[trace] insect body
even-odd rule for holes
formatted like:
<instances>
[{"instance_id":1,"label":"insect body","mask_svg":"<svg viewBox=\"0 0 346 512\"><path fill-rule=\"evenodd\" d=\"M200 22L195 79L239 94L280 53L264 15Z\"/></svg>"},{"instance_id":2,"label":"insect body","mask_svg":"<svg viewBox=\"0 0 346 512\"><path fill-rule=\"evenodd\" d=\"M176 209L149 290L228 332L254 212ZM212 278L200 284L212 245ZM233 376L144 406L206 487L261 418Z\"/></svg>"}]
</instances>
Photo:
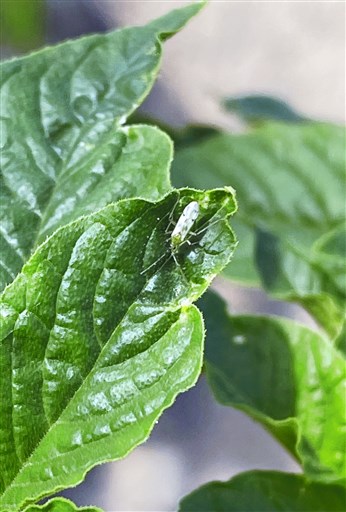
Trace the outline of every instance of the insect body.
<instances>
[{"instance_id":1,"label":"insect body","mask_svg":"<svg viewBox=\"0 0 346 512\"><path fill-rule=\"evenodd\" d=\"M187 235L190 233L194 223L197 219L199 214L199 205L197 201L192 201L185 207L174 228L171 235L171 247L173 251L176 251L179 247L186 239Z\"/></svg>"}]
</instances>

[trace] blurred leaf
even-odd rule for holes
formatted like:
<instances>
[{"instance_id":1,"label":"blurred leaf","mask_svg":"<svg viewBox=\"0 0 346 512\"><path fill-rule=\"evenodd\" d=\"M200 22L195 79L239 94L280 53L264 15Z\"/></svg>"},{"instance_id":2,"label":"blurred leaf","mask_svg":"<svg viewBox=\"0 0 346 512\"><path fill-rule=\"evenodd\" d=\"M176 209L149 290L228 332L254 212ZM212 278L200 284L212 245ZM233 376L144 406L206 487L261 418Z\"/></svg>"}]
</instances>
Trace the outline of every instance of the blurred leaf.
<instances>
[{"instance_id":1,"label":"blurred leaf","mask_svg":"<svg viewBox=\"0 0 346 512\"><path fill-rule=\"evenodd\" d=\"M342 329L339 335L335 341L335 344L338 349L346 356L346 320L345 318Z\"/></svg>"},{"instance_id":2,"label":"blurred leaf","mask_svg":"<svg viewBox=\"0 0 346 512\"><path fill-rule=\"evenodd\" d=\"M211 482L194 491L183 499L180 504L179 512L313 512L343 512L345 508L345 491L342 487L333 485L325 485L317 483L310 483L301 475L268 471L249 471L238 475L227 482Z\"/></svg>"},{"instance_id":3,"label":"blurred leaf","mask_svg":"<svg viewBox=\"0 0 346 512\"><path fill-rule=\"evenodd\" d=\"M198 304L205 315L207 333L205 363L207 378L216 398L220 403L241 409L260 422L301 461L308 478L326 482L339 482L346 478L346 433L344 428L346 404L345 388L346 384L346 363L340 353L322 336L306 327L291 321L273 317L235 316L228 315L225 302L215 294L207 293Z\"/></svg>"},{"instance_id":4,"label":"blurred leaf","mask_svg":"<svg viewBox=\"0 0 346 512\"><path fill-rule=\"evenodd\" d=\"M201 10L206 4L208 0L195 0L187 6L181 8L175 9L169 12L165 15L152 21L149 25L152 30L161 34L161 40L166 40L167 39L176 33L187 24L187 22Z\"/></svg>"},{"instance_id":5,"label":"blurred leaf","mask_svg":"<svg viewBox=\"0 0 346 512\"><path fill-rule=\"evenodd\" d=\"M232 279L252 284L261 281L264 287L276 297L299 302L312 314L333 339L340 332L344 316L344 307L346 295L341 237L345 219L345 205L344 182L345 174L344 129L334 125L319 124L289 125L268 123L258 129L245 134L224 134L215 136L206 141L178 151L173 164L173 180L176 185L208 188L230 184L236 188L240 207L235 229L239 232L239 244L241 252L236 252L234 261L225 274ZM331 238L327 249L321 242L326 236ZM243 229L238 228L240 223L244 225Z\"/></svg>"},{"instance_id":6,"label":"blurred leaf","mask_svg":"<svg viewBox=\"0 0 346 512\"><path fill-rule=\"evenodd\" d=\"M148 94L158 74L162 54L161 39L181 28L200 8L199 3L174 11L144 27L129 28L102 35L93 35L42 50L26 57L1 63L1 191L2 249L0 287L13 280L37 243L42 241L58 227L81 215L124 197L139 196L154 200L163 196L169 188L168 170L172 156L171 144L166 135L151 127L121 127L128 115L133 112Z\"/></svg>"},{"instance_id":7,"label":"blurred leaf","mask_svg":"<svg viewBox=\"0 0 346 512\"><path fill-rule=\"evenodd\" d=\"M228 267L224 270L224 275L229 278L245 286L260 287L262 283L257 269L254 263L254 257L256 248L258 232L251 226L247 224L241 219L241 215L237 215L233 222L234 229L240 242L235 253L235 255L232 261L232 266Z\"/></svg>"},{"instance_id":8,"label":"blurred leaf","mask_svg":"<svg viewBox=\"0 0 346 512\"><path fill-rule=\"evenodd\" d=\"M236 241L227 221L236 208L233 192L227 188L205 192L185 190L173 192L156 204L139 199L123 200L61 228L36 250L14 282L3 291L0 354L0 510L17 511L31 502L82 481L87 471L98 463L121 458L147 438L162 411L172 404L177 394L195 384L201 368L204 330L200 313L192 304L206 289L214 277L229 261ZM172 223L179 218L184 207L192 201L198 201L201 210L195 227L202 230L194 244L181 246L173 259L169 235Z\"/></svg>"},{"instance_id":9,"label":"blurred leaf","mask_svg":"<svg viewBox=\"0 0 346 512\"><path fill-rule=\"evenodd\" d=\"M213 126L200 124L191 125L181 128L171 126L160 120L137 110L128 120L128 124L147 124L156 126L169 135L174 142L175 151L199 142L204 141L217 134L221 133L219 129Z\"/></svg>"},{"instance_id":10,"label":"blurred leaf","mask_svg":"<svg viewBox=\"0 0 346 512\"><path fill-rule=\"evenodd\" d=\"M104 512L100 508L91 506L83 507L78 507L72 502L63 498L55 498L42 505L31 505L25 509L25 512L40 512L38 511L47 512Z\"/></svg>"},{"instance_id":11,"label":"blurred leaf","mask_svg":"<svg viewBox=\"0 0 346 512\"><path fill-rule=\"evenodd\" d=\"M15 47L21 50L30 50L36 48L44 43L45 23L45 0L1 0L0 5L0 12L2 36L2 45L4 44Z\"/></svg>"},{"instance_id":12,"label":"blurred leaf","mask_svg":"<svg viewBox=\"0 0 346 512\"><path fill-rule=\"evenodd\" d=\"M236 114L245 121L251 124L257 124L261 122L270 120L277 121L283 121L289 123L296 123L309 120L299 114L283 101L274 97L263 95L247 95L249 96L227 97L222 103L225 109Z\"/></svg>"}]
</instances>

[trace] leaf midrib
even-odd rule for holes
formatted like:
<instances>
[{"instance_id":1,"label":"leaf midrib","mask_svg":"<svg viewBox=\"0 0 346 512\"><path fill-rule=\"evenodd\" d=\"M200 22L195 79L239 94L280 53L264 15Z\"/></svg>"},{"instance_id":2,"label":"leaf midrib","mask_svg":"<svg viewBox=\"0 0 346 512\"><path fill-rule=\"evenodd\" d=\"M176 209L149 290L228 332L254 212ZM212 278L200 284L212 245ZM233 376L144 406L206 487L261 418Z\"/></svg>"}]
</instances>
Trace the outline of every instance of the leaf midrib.
<instances>
[{"instance_id":1,"label":"leaf midrib","mask_svg":"<svg viewBox=\"0 0 346 512\"><path fill-rule=\"evenodd\" d=\"M15 482L16 478L30 465L30 459L34 456L35 452L39 446L41 444L54 428L56 424L61 423L60 418L72 401L76 394L90 377L92 371L96 368L98 359L102 356L102 353L108 343L106 343L95 361L94 365L88 373L81 385L73 394L70 400L60 414L58 419L50 425L47 431L41 439L23 464L10 483L4 490L2 497L6 495L8 491L18 486ZM152 346L150 346L141 352L135 354L127 359L126 362L130 361L141 353L144 353L150 350ZM180 317L178 317L169 327L157 341L159 341L172 327L175 323L179 321ZM178 304L175 308L170 308L170 311L177 312L183 309L183 306ZM130 427L132 425L126 425L125 427L121 427L118 432ZM176 359L169 368L171 368L179 362ZM120 321L112 334L114 334L120 325ZM111 366L117 366L122 364L125 362L123 361ZM21 509L25 502L22 502L19 506ZM93 442L100 442L104 439L99 439ZM57 456L57 457L66 455L62 453ZM154 381L153 385L157 384L158 381ZM183 305L185 309L187 309L187 305ZM107 458L106 462L112 460ZM93 468L98 463L92 465ZM83 473L85 475L88 470ZM42 462L45 462L49 459L47 459ZM42 497L46 495L47 494L43 494ZM18 484L23 485L25 484Z\"/></svg>"}]
</instances>

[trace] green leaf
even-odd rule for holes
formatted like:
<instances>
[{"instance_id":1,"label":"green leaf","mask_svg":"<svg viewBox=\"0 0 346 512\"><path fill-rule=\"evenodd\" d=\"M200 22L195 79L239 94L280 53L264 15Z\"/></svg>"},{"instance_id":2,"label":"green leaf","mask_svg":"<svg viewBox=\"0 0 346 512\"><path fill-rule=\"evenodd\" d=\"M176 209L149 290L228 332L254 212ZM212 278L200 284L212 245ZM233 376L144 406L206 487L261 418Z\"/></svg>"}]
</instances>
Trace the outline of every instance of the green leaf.
<instances>
[{"instance_id":1,"label":"green leaf","mask_svg":"<svg viewBox=\"0 0 346 512\"><path fill-rule=\"evenodd\" d=\"M17 0L14 2L10 0L3 0L0 4L0 12L2 36L1 44L13 46L19 49L29 50L43 44L44 40L45 24L45 4L44 0L37 0L33 1L23 0Z\"/></svg>"},{"instance_id":2,"label":"green leaf","mask_svg":"<svg viewBox=\"0 0 346 512\"><path fill-rule=\"evenodd\" d=\"M342 329L339 335L336 339L335 341L335 345L346 357L346 318L343 324Z\"/></svg>"},{"instance_id":3,"label":"green leaf","mask_svg":"<svg viewBox=\"0 0 346 512\"><path fill-rule=\"evenodd\" d=\"M289 123L297 123L309 120L299 114L289 105L280 99L274 97L263 95L249 95L245 96L227 97L222 103L223 107L227 110L236 114L247 122L254 124L269 120L278 121L283 121Z\"/></svg>"},{"instance_id":4,"label":"green leaf","mask_svg":"<svg viewBox=\"0 0 346 512\"><path fill-rule=\"evenodd\" d=\"M206 289L215 275L228 263L236 242L227 220L236 208L233 190L226 188L205 192L186 189L173 192L156 204L141 199L123 200L61 228L39 247L12 284L3 291L0 354L0 466L1 510L17 510L29 503L60 489L79 483L90 468L99 463L120 458L146 439L162 411L172 404L177 394L192 386L200 373L204 329L200 313L192 304ZM187 233L188 244L179 244L173 255L170 239L173 224L190 201L198 201L200 212L194 226L195 234Z\"/></svg>"},{"instance_id":5,"label":"green leaf","mask_svg":"<svg viewBox=\"0 0 346 512\"><path fill-rule=\"evenodd\" d=\"M92 506L82 507L78 507L72 502L63 498L55 498L42 505L29 505L25 510L25 512L37 512L41 511L46 512L80 512L78 511L87 512L104 512L100 508Z\"/></svg>"},{"instance_id":6,"label":"green leaf","mask_svg":"<svg viewBox=\"0 0 346 512\"><path fill-rule=\"evenodd\" d=\"M345 502L346 498L345 491L342 487L334 485L325 485L318 483L310 483L301 475L268 471L249 471L238 475L226 482L211 482L194 491L183 499L180 504L179 512L307 512L343 512L345 508Z\"/></svg>"},{"instance_id":7,"label":"green leaf","mask_svg":"<svg viewBox=\"0 0 346 512\"><path fill-rule=\"evenodd\" d=\"M225 274L235 280L244 280L244 274L249 276L244 283L256 284L260 280L263 286L276 297L300 302L311 312L332 338L336 337L340 331L344 318L344 307L346 296L344 272L345 268L343 251L341 241L345 217L344 176L344 129L337 126L322 124L289 125L269 123L256 130L240 135L222 134L178 152L173 165L173 180L178 186L209 187L221 186L231 183L237 191L240 209L235 228L239 234L241 253L237 251L234 261ZM328 248L323 245L322 240L329 244ZM243 229L239 229L239 224L243 224Z\"/></svg>"},{"instance_id":8,"label":"green leaf","mask_svg":"<svg viewBox=\"0 0 346 512\"><path fill-rule=\"evenodd\" d=\"M151 29L161 34L161 39L164 40L173 35L186 25L186 23L202 9L206 4L208 0L198 0L191 3L191 4L179 9L175 9L171 11L167 14L151 22L149 25Z\"/></svg>"},{"instance_id":9,"label":"green leaf","mask_svg":"<svg viewBox=\"0 0 346 512\"><path fill-rule=\"evenodd\" d=\"M121 126L148 94L159 72L162 50L161 40L180 29L200 8L202 4L195 4L174 11L144 27L129 28L105 34L89 36L40 51L29 56L5 62L1 64L1 185L1 231L0 289L13 280L36 245L57 228L83 214L122 198L138 196L155 201L170 189L168 171L172 155L171 143L166 136L154 128L144 127L128 128Z\"/></svg>"},{"instance_id":10,"label":"green leaf","mask_svg":"<svg viewBox=\"0 0 346 512\"><path fill-rule=\"evenodd\" d=\"M324 482L338 482L346 479L346 432L344 428L346 404L345 390L346 382L346 363L341 354L320 334L292 321L272 317L238 316L228 316L225 303L216 294L207 293L198 304L205 314L207 333L205 360L207 378L217 400L223 404L239 408L260 422L294 455L302 462L307 477Z\"/></svg>"},{"instance_id":11,"label":"green leaf","mask_svg":"<svg viewBox=\"0 0 346 512\"><path fill-rule=\"evenodd\" d=\"M241 242L237 248L234 259L231 266L226 267L223 273L225 276L242 285L253 287L260 287L262 284L261 279L259 275L258 270L254 264L254 258L257 242L258 233L249 225L244 222L238 214L233 222L233 226L238 238Z\"/></svg>"}]
</instances>

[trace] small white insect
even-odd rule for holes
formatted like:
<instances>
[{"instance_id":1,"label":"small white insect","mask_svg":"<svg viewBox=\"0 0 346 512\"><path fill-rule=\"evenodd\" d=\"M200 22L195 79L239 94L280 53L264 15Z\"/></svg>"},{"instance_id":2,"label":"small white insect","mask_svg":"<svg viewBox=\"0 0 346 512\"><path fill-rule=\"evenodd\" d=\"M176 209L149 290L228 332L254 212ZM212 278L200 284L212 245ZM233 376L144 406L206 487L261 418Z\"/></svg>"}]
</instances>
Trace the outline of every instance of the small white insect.
<instances>
[{"instance_id":1,"label":"small white insect","mask_svg":"<svg viewBox=\"0 0 346 512\"><path fill-rule=\"evenodd\" d=\"M191 232L192 228L199 215L199 205L197 201L190 201L184 209L182 213L178 219L176 224L171 234L170 239L170 254L167 259L172 256L177 266L179 266L176 256L179 249L183 243L187 243L191 245L187 237ZM166 253L144 270L140 273L142 274L146 272L155 265L167 255Z\"/></svg>"},{"instance_id":2,"label":"small white insect","mask_svg":"<svg viewBox=\"0 0 346 512\"><path fill-rule=\"evenodd\" d=\"M192 201L185 207L181 215L178 220L176 225L171 235L171 245L172 251L176 251L179 247L186 239L187 235L191 232L193 225L197 219L199 214L199 205L197 201Z\"/></svg>"}]
</instances>

